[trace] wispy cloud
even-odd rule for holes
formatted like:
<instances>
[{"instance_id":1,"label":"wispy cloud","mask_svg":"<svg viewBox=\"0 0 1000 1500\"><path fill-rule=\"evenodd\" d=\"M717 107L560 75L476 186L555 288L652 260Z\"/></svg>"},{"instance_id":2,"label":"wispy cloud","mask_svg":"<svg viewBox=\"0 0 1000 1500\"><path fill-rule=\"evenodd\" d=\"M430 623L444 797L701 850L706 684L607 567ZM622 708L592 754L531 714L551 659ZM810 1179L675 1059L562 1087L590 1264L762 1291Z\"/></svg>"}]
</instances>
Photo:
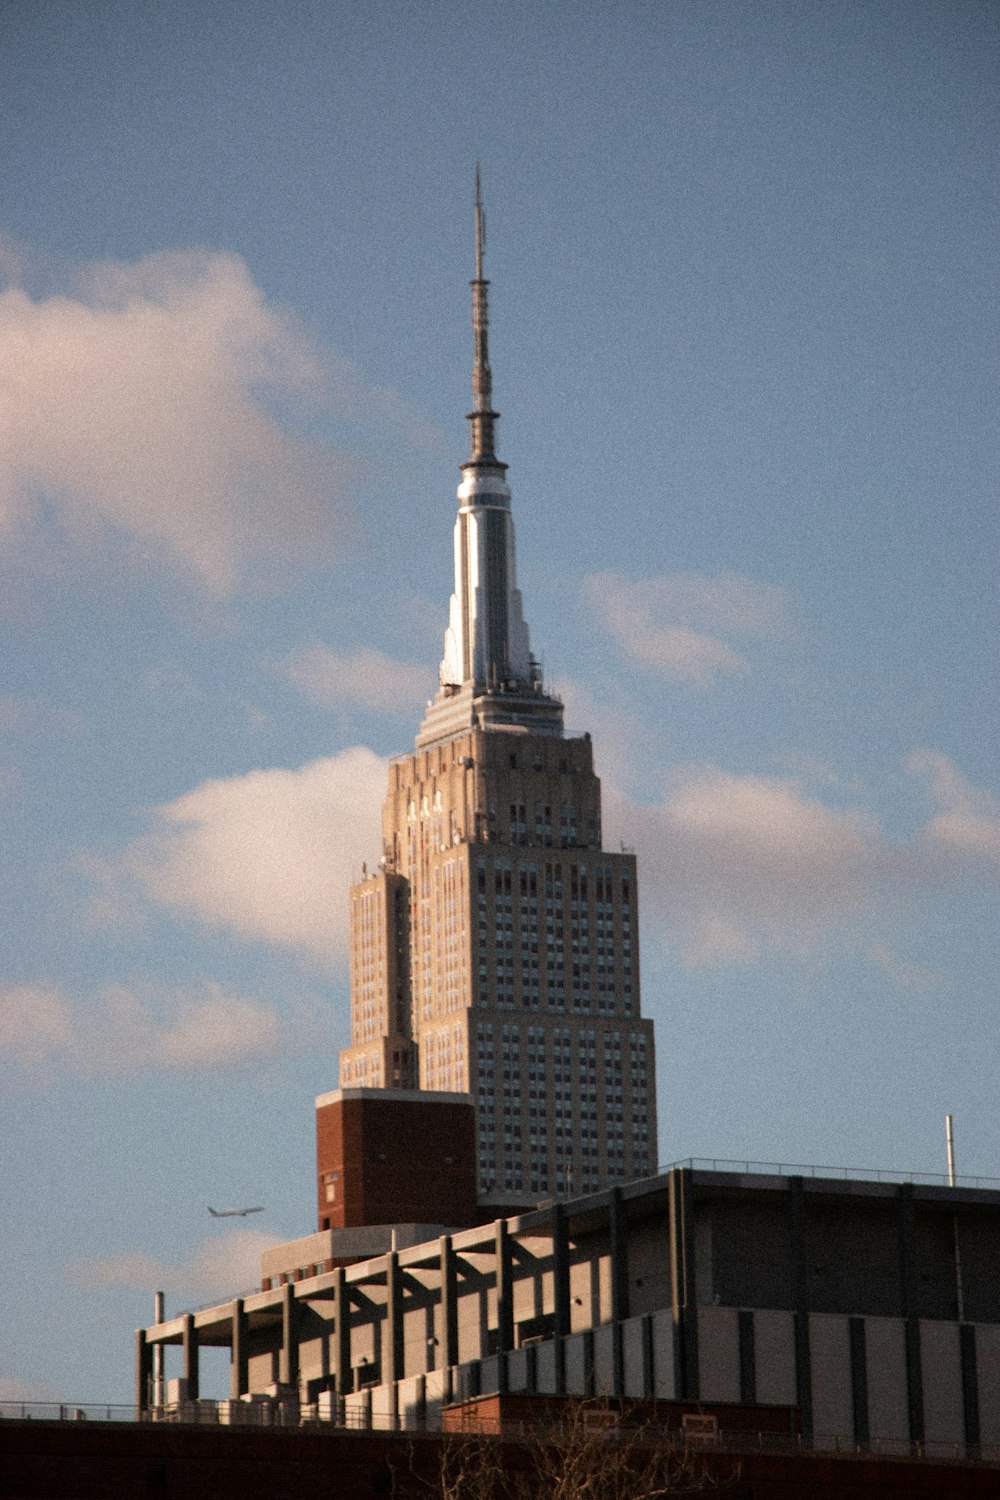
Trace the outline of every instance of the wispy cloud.
<instances>
[{"instance_id":1,"label":"wispy cloud","mask_svg":"<svg viewBox=\"0 0 1000 1500\"><path fill-rule=\"evenodd\" d=\"M230 993L209 983L198 990L173 990L142 994L122 987L108 987L92 997L74 998L53 986L10 986L0 989L0 1056L29 1074L61 1068L98 1075L130 1074L149 1068L199 1070L229 1068L275 1053L280 1042L280 1022L275 1008Z\"/></svg>"},{"instance_id":2,"label":"wispy cloud","mask_svg":"<svg viewBox=\"0 0 1000 1500\"><path fill-rule=\"evenodd\" d=\"M1000 801L989 792L973 787L949 759L940 752L925 748L914 752L907 758L906 767L911 774L925 778L937 809L924 831L924 841L938 856L965 866L973 864L1000 874Z\"/></svg>"},{"instance_id":3,"label":"wispy cloud","mask_svg":"<svg viewBox=\"0 0 1000 1500\"><path fill-rule=\"evenodd\" d=\"M790 630L791 611L789 591L728 572L712 577L693 574L664 575L635 581L608 570L589 577L584 588L596 612L624 656L664 676L705 685L722 673L737 673L747 670L747 658L732 642L784 635Z\"/></svg>"},{"instance_id":4,"label":"wispy cloud","mask_svg":"<svg viewBox=\"0 0 1000 1500\"><path fill-rule=\"evenodd\" d=\"M551 687L564 703L567 733L589 732L593 737L595 770L611 785L625 788L659 783L665 751L663 727L642 722L637 712L634 697L615 691L596 693L577 679L560 677Z\"/></svg>"},{"instance_id":5,"label":"wispy cloud","mask_svg":"<svg viewBox=\"0 0 1000 1500\"><path fill-rule=\"evenodd\" d=\"M104 903L119 917L150 903L250 939L297 950L327 963L339 963L346 951L347 890L363 859L375 859L380 852L379 810L386 786L386 762L364 747L356 747L293 770L271 769L207 782L153 812L154 830L127 847L114 861L88 861L88 872L99 879Z\"/></svg>"},{"instance_id":6,"label":"wispy cloud","mask_svg":"<svg viewBox=\"0 0 1000 1500\"><path fill-rule=\"evenodd\" d=\"M84 722L81 715L71 710L53 706L35 697L20 697L0 692L0 732L9 734L41 730L50 733L73 734L81 731Z\"/></svg>"},{"instance_id":7,"label":"wispy cloud","mask_svg":"<svg viewBox=\"0 0 1000 1500\"><path fill-rule=\"evenodd\" d=\"M278 664L278 669L309 701L322 707L341 708L355 705L385 713L411 716L422 708L434 689L434 675L425 666L396 660L376 648L362 648L350 654L340 653L322 643L314 642L299 647Z\"/></svg>"},{"instance_id":8,"label":"wispy cloud","mask_svg":"<svg viewBox=\"0 0 1000 1500\"><path fill-rule=\"evenodd\" d=\"M360 459L280 418L281 410L328 411L371 432L390 430L412 445L436 442L434 430L394 392L373 387L352 363L318 349L290 313L269 303L239 256L191 250L154 254L132 265L100 264L81 274L71 294L34 299L16 285L0 294L0 361L7 373L0 423L0 526L16 533L49 505L77 540L116 531L199 582L211 594L224 597L250 576L272 576L276 567L329 558L350 539L356 524L349 497L360 472Z\"/></svg>"},{"instance_id":9,"label":"wispy cloud","mask_svg":"<svg viewBox=\"0 0 1000 1500\"><path fill-rule=\"evenodd\" d=\"M798 780L736 774L714 766L696 766L676 772L667 796L658 806L639 806L611 793L606 824L640 851L647 924L656 908L691 963L749 962L758 956L763 939L802 937L859 906L869 892L884 858L884 842L875 821L863 814L837 811L808 795Z\"/></svg>"},{"instance_id":10,"label":"wispy cloud","mask_svg":"<svg viewBox=\"0 0 1000 1500\"><path fill-rule=\"evenodd\" d=\"M897 987L905 991L922 992L946 987L950 984L949 976L942 970L908 960L886 944L875 944L867 946L865 953L869 960L892 980Z\"/></svg>"},{"instance_id":11,"label":"wispy cloud","mask_svg":"<svg viewBox=\"0 0 1000 1500\"><path fill-rule=\"evenodd\" d=\"M164 1262L139 1251L124 1251L114 1255L83 1260L70 1267L70 1277L76 1285L88 1289L121 1286L134 1290L152 1292L158 1290L181 1297L222 1297L244 1291L248 1285L259 1284L261 1255L281 1242L281 1238L256 1229L232 1228L227 1224L211 1238L204 1240L187 1260L175 1263Z\"/></svg>"},{"instance_id":12,"label":"wispy cloud","mask_svg":"<svg viewBox=\"0 0 1000 1500\"><path fill-rule=\"evenodd\" d=\"M890 907L902 912L915 889L944 891L959 878L995 878L1000 871L1000 824L994 799L970 787L943 755L924 751L906 763L911 773L930 774L941 808L914 838L901 843L891 840L876 819L862 810L829 806L798 778L737 774L709 764L677 770L665 798L655 805L639 805L612 787L607 792L605 824L609 839L622 838L639 851L646 930L660 929L691 964L750 964L772 947L806 949L824 937L875 921ZM945 977L906 962L889 945L865 943L868 957L905 988L918 988L944 982Z\"/></svg>"}]
</instances>

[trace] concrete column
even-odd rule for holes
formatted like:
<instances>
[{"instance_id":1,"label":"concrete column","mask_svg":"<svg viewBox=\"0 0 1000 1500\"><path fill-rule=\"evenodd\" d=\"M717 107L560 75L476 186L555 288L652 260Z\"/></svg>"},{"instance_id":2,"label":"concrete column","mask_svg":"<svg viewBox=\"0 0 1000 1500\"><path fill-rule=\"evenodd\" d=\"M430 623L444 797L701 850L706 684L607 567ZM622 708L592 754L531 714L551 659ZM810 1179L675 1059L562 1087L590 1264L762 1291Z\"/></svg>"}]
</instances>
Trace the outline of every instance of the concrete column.
<instances>
[{"instance_id":1,"label":"concrete column","mask_svg":"<svg viewBox=\"0 0 1000 1500\"><path fill-rule=\"evenodd\" d=\"M555 1379L556 1393L565 1394L565 1338L570 1334L571 1316L569 1243L568 1225L564 1206L557 1202L552 1209L553 1285Z\"/></svg>"},{"instance_id":2,"label":"concrete column","mask_svg":"<svg viewBox=\"0 0 1000 1500\"><path fill-rule=\"evenodd\" d=\"M648 1399L655 1399L655 1377L654 1334L653 1319L651 1315L645 1315L642 1320L642 1344L643 1396Z\"/></svg>"},{"instance_id":3,"label":"concrete column","mask_svg":"<svg viewBox=\"0 0 1000 1500\"><path fill-rule=\"evenodd\" d=\"M442 1333L444 1342L443 1361L446 1368L451 1368L459 1363L458 1325L458 1284L456 1260L451 1237L443 1236L440 1241L440 1284Z\"/></svg>"},{"instance_id":4,"label":"concrete column","mask_svg":"<svg viewBox=\"0 0 1000 1500\"><path fill-rule=\"evenodd\" d=\"M163 1405L165 1400L164 1367L164 1345L158 1341L153 1346L153 1358L152 1381L153 1403L158 1406ZM165 1296L163 1291L156 1291L154 1295L154 1320L157 1325L165 1322Z\"/></svg>"},{"instance_id":5,"label":"concrete column","mask_svg":"<svg viewBox=\"0 0 1000 1500\"><path fill-rule=\"evenodd\" d=\"M620 1187L616 1186L610 1190L609 1213L609 1229L612 1335L613 1393L617 1397L624 1394L624 1379L623 1322L629 1315L629 1299L627 1241L627 1225Z\"/></svg>"},{"instance_id":6,"label":"concrete column","mask_svg":"<svg viewBox=\"0 0 1000 1500\"><path fill-rule=\"evenodd\" d=\"M136 1368L135 1405L142 1414L149 1409L150 1390L153 1371L153 1362L152 1357L153 1347L147 1341L145 1329L137 1329L136 1334Z\"/></svg>"},{"instance_id":7,"label":"concrete column","mask_svg":"<svg viewBox=\"0 0 1000 1500\"><path fill-rule=\"evenodd\" d=\"M611 1313L613 1321L621 1321L629 1317L629 1294L627 1248L627 1227L622 1197L621 1188L616 1186L610 1190L609 1216L609 1230L611 1273Z\"/></svg>"},{"instance_id":8,"label":"concrete column","mask_svg":"<svg viewBox=\"0 0 1000 1500\"><path fill-rule=\"evenodd\" d=\"M848 1319L851 1384L854 1436L856 1444L863 1449L868 1449L870 1435L865 1318L861 1316L853 1316Z\"/></svg>"},{"instance_id":9,"label":"concrete column","mask_svg":"<svg viewBox=\"0 0 1000 1500\"><path fill-rule=\"evenodd\" d=\"M193 1314L184 1314L182 1325L183 1376L187 1384L188 1400L195 1401L199 1399L199 1380L198 1337Z\"/></svg>"},{"instance_id":10,"label":"concrete column","mask_svg":"<svg viewBox=\"0 0 1000 1500\"><path fill-rule=\"evenodd\" d=\"M756 1369L754 1313L749 1309L741 1309L738 1313L738 1339L740 1378L740 1401L745 1405L756 1405Z\"/></svg>"},{"instance_id":11,"label":"concrete column","mask_svg":"<svg viewBox=\"0 0 1000 1500\"><path fill-rule=\"evenodd\" d=\"M513 1289L513 1269L510 1238L507 1221L502 1219L497 1222L495 1246L497 1313L498 1388L501 1393L506 1392L508 1385L508 1367L507 1354L514 1346Z\"/></svg>"},{"instance_id":12,"label":"concrete column","mask_svg":"<svg viewBox=\"0 0 1000 1500\"><path fill-rule=\"evenodd\" d=\"M917 1299L915 1224L912 1183L901 1183L897 1191L900 1296L904 1320L908 1403L911 1442L922 1443L925 1436L920 1332Z\"/></svg>"},{"instance_id":13,"label":"concrete column","mask_svg":"<svg viewBox=\"0 0 1000 1500\"><path fill-rule=\"evenodd\" d=\"M390 1383L404 1378L404 1351L402 1297L402 1281L400 1273L398 1253L392 1250L386 1257L386 1274L387 1306L385 1326L383 1337L383 1351L381 1377L383 1383Z\"/></svg>"},{"instance_id":14,"label":"concrete column","mask_svg":"<svg viewBox=\"0 0 1000 1500\"><path fill-rule=\"evenodd\" d=\"M335 1270L334 1297L333 1371L338 1397L341 1397L353 1389L353 1377L351 1359L350 1308L344 1267Z\"/></svg>"},{"instance_id":15,"label":"concrete column","mask_svg":"<svg viewBox=\"0 0 1000 1500\"><path fill-rule=\"evenodd\" d=\"M813 1431L810 1335L809 1328L809 1298L806 1249L804 1184L802 1176L791 1176L789 1180L789 1226L791 1250L793 1325L797 1404L801 1412L802 1428L804 1436L811 1436Z\"/></svg>"},{"instance_id":16,"label":"concrete column","mask_svg":"<svg viewBox=\"0 0 1000 1500\"><path fill-rule=\"evenodd\" d=\"M691 1168L672 1168L668 1177L668 1191L672 1308L675 1338L675 1388L678 1399L697 1400L699 1395L698 1336L695 1261L693 1188Z\"/></svg>"},{"instance_id":17,"label":"concrete column","mask_svg":"<svg viewBox=\"0 0 1000 1500\"><path fill-rule=\"evenodd\" d=\"M236 1400L247 1392L249 1383L248 1370L248 1328L243 1299L237 1298L232 1302L231 1323L231 1371L230 1398Z\"/></svg>"},{"instance_id":18,"label":"concrete column","mask_svg":"<svg viewBox=\"0 0 1000 1500\"><path fill-rule=\"evenodd\" d=\"M281 1289L282 1331L281 1347L279 1354L279 1383L286 1385L297 1385L299 1376L299 1307L292 1283L286 1283Z\"/></svg>"},{"instance_id":19,"label":"concrete column","mask_svg":"<svg viewBox=\"0 0 1000 1500\"><path fill-rule=\"evenodd\" d=\"M977 1351L975 1324L964 1323L959 1326L964 1422L964 1432L968 1458L978 1456L981 1441Z\"/></svg>"}]
</instances>

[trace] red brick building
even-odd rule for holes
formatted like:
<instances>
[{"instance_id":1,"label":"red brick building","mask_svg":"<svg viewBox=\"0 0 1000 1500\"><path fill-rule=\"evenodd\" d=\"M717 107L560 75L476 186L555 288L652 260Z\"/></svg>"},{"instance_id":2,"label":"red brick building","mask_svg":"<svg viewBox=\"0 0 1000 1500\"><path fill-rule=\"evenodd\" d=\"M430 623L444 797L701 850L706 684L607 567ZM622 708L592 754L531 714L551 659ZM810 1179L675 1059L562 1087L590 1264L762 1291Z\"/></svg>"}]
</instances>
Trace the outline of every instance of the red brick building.
<instances>
[{"instance_id":1,"label":"red brick building","mask_svg":"<svg viewBox=\"0 0 1000 1500\"><path fill-rule=\"evenodd\" d=\"M319 1230L421 1222L466 1228L491 1215L477 1212L474 1107L468 1095L377 1088L337 1090L316 1098L317 1226Z\"/></svg>"}]
</instances>

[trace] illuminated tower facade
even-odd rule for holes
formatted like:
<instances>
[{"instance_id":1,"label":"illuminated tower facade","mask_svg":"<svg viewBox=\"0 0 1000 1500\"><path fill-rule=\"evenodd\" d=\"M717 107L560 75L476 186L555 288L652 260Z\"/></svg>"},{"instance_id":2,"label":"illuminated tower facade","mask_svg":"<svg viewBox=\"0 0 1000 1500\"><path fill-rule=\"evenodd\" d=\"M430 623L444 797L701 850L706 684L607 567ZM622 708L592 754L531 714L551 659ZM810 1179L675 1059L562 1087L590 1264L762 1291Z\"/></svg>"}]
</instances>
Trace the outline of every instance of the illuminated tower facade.
<instances>
[{"instance_id":1,"label":"illuminated tower facade","mask_svg":"<svg viewBox=\"0 0 1000 1500\"><path fill-rule=\"evenodd\" d=\"M352 1045L341 1053L340 1087L410 1088L471 1093L477 1105L477 1161L479 1202L503 1210L546 1196L577 1195L657 1171L654 1027L640 1015L637 887L634 855L602 848L600 782L594 771L590 736L566 737L561 702L545 691L540 666L531 653L516 577L511 494L496 448L483 257L486 231L477 178L473 296L474 357L470 460L463 464L454 537L455 577L438 690L417 733L414 752L391 761L378 871L352 888L350 899Z\"/></svg>"}]
</instances>

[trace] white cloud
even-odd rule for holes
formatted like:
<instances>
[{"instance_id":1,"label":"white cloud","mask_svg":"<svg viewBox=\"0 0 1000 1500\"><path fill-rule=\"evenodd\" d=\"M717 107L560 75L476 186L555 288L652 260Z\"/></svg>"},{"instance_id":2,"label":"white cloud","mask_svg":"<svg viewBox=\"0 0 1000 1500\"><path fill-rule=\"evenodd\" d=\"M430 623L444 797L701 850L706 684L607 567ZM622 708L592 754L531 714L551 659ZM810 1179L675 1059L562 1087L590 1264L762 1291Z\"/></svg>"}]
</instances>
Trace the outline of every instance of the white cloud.
<instances>
[{"instance_id":1,"label":"white cloud","mask_svg":"<svg viewBox=\"0 0 1000 1500\"><path fill-rule=\"evenodd\" d=\"M327 554L354 529L345 498L358 473L357 459L277 421L265 401L326 409L401 433L408 442L430 442L431 430L394 392L372 389L350 363L321 355L288 313L269 305L241 260L233 255L191 251L154 254L133 265L96 265L82 278L77 293L34 300L16 286L0 294L0 364L7 371L0 414L0 528L27 524L43 503L53 505L66 528L80 538L112 527L184 569L215 595L227 595L252 570L310 561Z\"/></svg>"},{"instance_id":2,"label":"white cloud","mask_svg":"<svg viewBox=\"0 0 1000 1500\"><path fill-rule=\"evenodd\" d=\"M747 963L757 957L766 942L808 943L817 932L861 908L888 856L879 826L866 814L834 810L807 794L799 780L736 774L708 765L678 771L667 797L657 806L637 806L612 791L605 820L610 836L623 838L639 852L646 923L659 919L692 963Z\"/></svg>"},{"instance_id":3,"label":"white cloud","mask_svg":"<svg viewBox=\"0 0 1000 1500\"><path fill-rule=\"evenodd\" d=\"M737 774L709 764L677 770L664 799L653 806L636 804L616 788L605 789L605 832L609 847L621 838L639 854L645 930L665 933L691 964L751 963L770 947L807 949L829 934L864 930L892 909L904 912L915 888L943 890L956 879L992 877L1000 867L1000 820L996 800L970 786L945 757L925 750L907 760L908 771L930 776L939 810L913 840L893 843L875 818L860 810L832 807L807 791L800 778ZM919 990L946 982L946 976L912 963L869 937L861 944L868 957L902 987Z\"/></svg>"},{"instance_id":4,"label":"white cloud","mask_svg":"<svg viewBox=\"0 0 1000 1500\"><path fill-rule=\"evenodd\" d=\"M927 991L947 986L950 981L944 972L933 967L921 965L906 959L886 944L875 944L869 946L865 951L868 958L891 979L898 988L916 992Z\"/></svg>"},{"instance_id":5,"label":"white cloud","mask_svg":"<svg viewBox=\"0 0 1000 1500\"><path fill-rule=\"evenodd\" d=\"M280 1025L273 1008L229 993L210 983L197 991L177 990L142 996L121 987L110 987L86 1001L73 1000L51 986L10 986L0 989L0 1051L5 1059L29 1073L61 1066L93 1074L129 1074L149 1067L189 1070L230 1067L273 1054L279 1047Z\"/></svg>"},{"instance_id":6,"label":"white cloud","mask_svg":"<svg viewBox=\"0 0 1000 1500\"><path fill-rule=\"evenodd\" d=\"M129 846L106 873L126 904L129 885L158 906L188 913L209 926L224 928L243 937L299 950L332 964L346 953L347 891L362 862L380 853L379 812L386 788L386 762L364 747L355 747L294 770L272 769L206 782L175 801L155 809L156 830Z\"/></svg>"},{"instance_id":7,"label":"white cloud","mask_svg":"<svg viewBox=\"0 0 1000 1500\"><path fill-rule=\"evenodd\" d=\"M691 574L674 574L633 581L608 570L591 576L584 587L602 622L626 657L666 676L705 684L721 673L745 672L748 660L725 637L744 640L785 634L789 630L790 608L788 591L728 572L714 577Z\"/></svg>"},{"instance_id":8,"label":"white cloud","mask_svg":"<svg viewBox=\"0 0 1000 1500\"><path fill-rule=\"evenodd\" d=\"M54 988L14 985L0 989L0 1049L7 1059L29 1069L35 1069L58 1057L64 1057L74 1050L74 1019L69 1001Z\"/></svg>"},{"instance_id":9,"label":"white cloud","mask_svg":"<svg viewBox=\"0 0 1000 1500\"><path fill-rule=\"evenodd\" d=\"M433 673L422 665L397 661L376 648L361 648L351 654L341 654L318 641L294 650L278 668L309 701L323 707L337 707L355 704L368 709L409 716L421 710L435 688Z\"/></svg>"},{"instance_id":10,"label":"white cloud","mask_svg":"<svg viewBox=\"0 0 1000 1500\"><path fill-rule=\"evenodd\" d=\"M243 1292L260 1281L260 1263L262 1254L282 1242L280 1237L255 1229L230 1227L228 1223L212 1237L202 1242L187 1261L170 1264L138 1251L126 1251L112 1256L93 1258L77 1263L70 1268L71 1279L79 1286L91 1289L115 1286L150 1292L159 1290L181 1297L225 1297Z\"/></svg>"},{"instance_id":11,"label":"white cloud","mask_svg":"<svg viewBox=\"0 0 1000 1500\"><path fill-rule=\"evenodd\" d=\"M562 678L550 685L564 704L566 729L569 734L591 733L593 739L595 770L609 785L625 787L655 784L660 780L666 750L661 726L642 723L635 713L635 699L628 694L614 691L596 694L576 679Z\"/></svg>"},{"instance_id":12,"label":"white cloud","mask_svg":"<svg viewBox=\"0 0 1000 1500\"><path fill-rule=\"evenodd\" d=\"M0 733L14 733L24 731L40 730L52 733L77 733L82 729L84 721L81 715L75 711L53 706L39 699L23 697L0 693Z\"/></svg>"},{"instance_id":13,"label":"white cloud","mask_svg":"<svg viewBox=\"0 0 1000 1500\"><path fill-rule=\"evenodd\" d=\"M908 756L906 767L911 774L926 778L938 809L924 830L924 843L941 857L957 864L978 866L1000 874L1000 801L990 793L973 787L944 753L922 748Z\"/></svg>"}]
</instances>

